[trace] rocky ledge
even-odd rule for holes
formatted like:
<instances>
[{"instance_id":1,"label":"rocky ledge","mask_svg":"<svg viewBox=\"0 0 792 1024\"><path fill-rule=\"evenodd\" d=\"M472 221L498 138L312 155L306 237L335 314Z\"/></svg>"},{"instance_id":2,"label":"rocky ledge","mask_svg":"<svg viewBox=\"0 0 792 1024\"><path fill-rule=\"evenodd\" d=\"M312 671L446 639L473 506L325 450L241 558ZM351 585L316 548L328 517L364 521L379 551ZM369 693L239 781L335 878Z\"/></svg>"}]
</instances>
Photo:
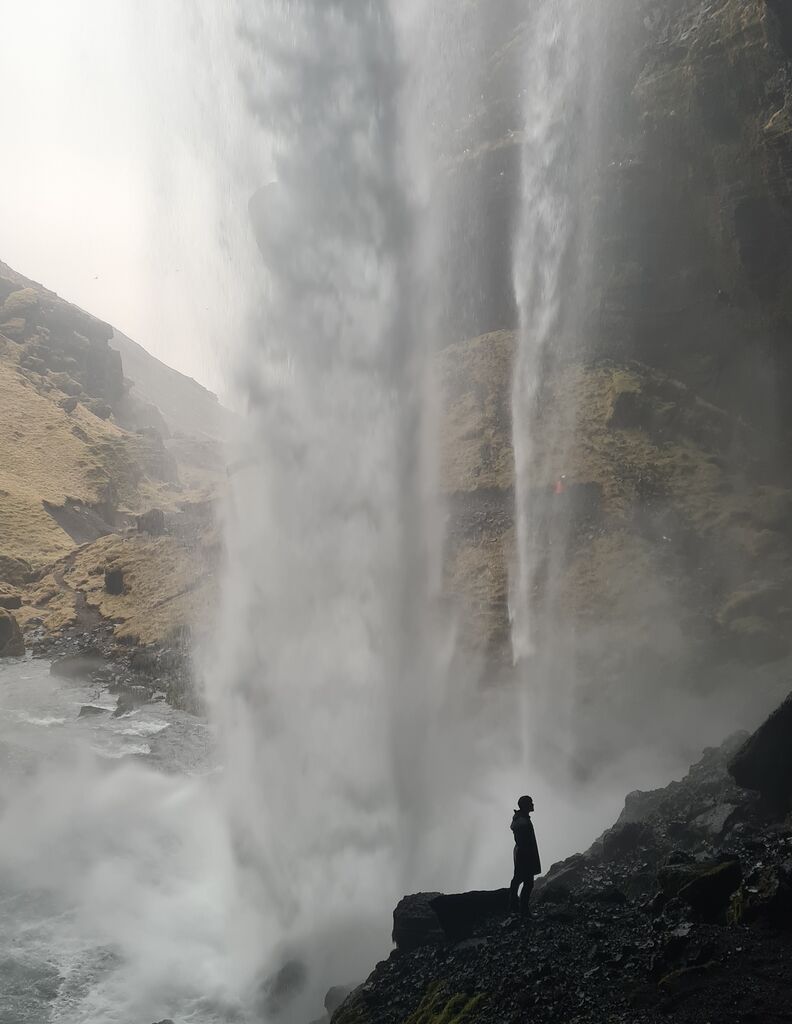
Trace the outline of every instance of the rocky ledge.
<instances>
[{"instance_id":1,"label":"rocky ledge","mask_svg":"<svg viewBox=\"0 0 792 1024\"><path fill-rule=\"evenodd\" d=\"M584 852L554 866L536 886L532 920L524 922L507 914L506 891L445 896L432 892L406 897L394 911L394 951L333 1015L333 1024L459 1024L463 1022L540 1022L638 1024L666 1020L703 1024L717 1020L769 1022L792 1020L792 771L792 697L752 737L738 733L718 748L708 749L683 779L657 791L630 793L619 821Z\"/></svg>"}]
</instances>

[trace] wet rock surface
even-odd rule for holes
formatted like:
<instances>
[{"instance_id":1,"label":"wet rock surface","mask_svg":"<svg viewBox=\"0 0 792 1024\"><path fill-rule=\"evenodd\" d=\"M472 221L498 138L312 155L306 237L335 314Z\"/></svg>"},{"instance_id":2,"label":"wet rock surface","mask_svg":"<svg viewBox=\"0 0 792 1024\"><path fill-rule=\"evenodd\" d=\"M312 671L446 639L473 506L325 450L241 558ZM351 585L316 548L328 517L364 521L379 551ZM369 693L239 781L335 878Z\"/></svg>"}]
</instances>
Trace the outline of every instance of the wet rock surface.
<instances>
[{"instance_id":1,"label":"wet rock surface","mask_svg":"<svg viewBox=\"0 0 792 1024\"><path fill-rule=\"evenodd\" d=\"M792 801L792 694L736 753L729 765L729 771L739 785L759 791L765 798L782 807L788 807Z\"/></svg>"},{"instance_id":2,"label":"wet rock surface","mask_svg":"<svg viewBox=\"0 0 792 1024\"><path fill-rule=\"evenodd\" d=\"M656 791L630 793L620 820L586 851L556 865L537 883L530 921L495 911L501 893L411 897L400 905L402 914L425 912L455 900L470 908L487 899L494 912L462 933L425 927L423 944L415 945L416 931L351 994L333 1016L334 1024L349 1024L451 1021L643 1024L670 1020L698 1024L719 1020L772 1022L792 1019L792 821L756 793L737 786L728 769L737 752L746 747L746 734L735 734L720 747L708 749L684 778Z\"/></svg>"},{"instance_id":3,"label":"wet rock surface","mask_svg":"<svg viewBox=\"0 0 792 1024\"><path fill-rule=\"evenodd\" d=\"M15 617L7 610L0 608L0 657L19 657L25 654L25 646L23 637Z\"/></svg>"},{"instance_id":4,"label":"wet rock surface","mask_svg":"<svg viewBox=\"0 0 792 1024\"><path fill-rule=\"evenodd\" d=\"M50 674L66 680L81 681L94 685L98 693L108 693L116 697L115 715L125 714L153 700L164 699L176 707L195 712L202 710L195 695L190 636L174 637L172 645L120 646L108 628L98 628L87 634L77 632L73 635L55 639L45 636L33 636L36 656L51 658ZM85 716L93 711L84 709Z\"/></svg>"}]
</instances>

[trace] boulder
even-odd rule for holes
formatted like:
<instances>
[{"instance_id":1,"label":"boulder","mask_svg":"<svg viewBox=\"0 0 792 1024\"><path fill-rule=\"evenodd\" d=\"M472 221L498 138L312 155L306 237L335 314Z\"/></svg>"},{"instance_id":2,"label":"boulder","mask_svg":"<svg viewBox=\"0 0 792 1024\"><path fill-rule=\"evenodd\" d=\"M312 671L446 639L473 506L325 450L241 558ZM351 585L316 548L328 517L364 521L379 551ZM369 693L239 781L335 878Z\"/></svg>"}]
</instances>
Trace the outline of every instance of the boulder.
<instances>
[{"instance_id":1,"label":"boulder","mask_svg":"<svg viewBox=\"0 0 792 1024\"><path fill-rule=\"evenodd\" d=\"M123 570L118 568L106 568L104 575L104 588L107 593L115 596L122 595L125 589Z\"/></svg>"},{"instance_id":2,"label":"boulder","mask_svg":"<svg viewBox=\"0 0 792 1024\"><path fill-rule=\"evenodd\" d=\"M777 927L787 928L792 927L792 864L788 870L772 865L761 869L758 876L739 889L732 898L729 910L729 918L733 923L742 924L764 923Z\"/></svg>"},{"instance_id":3,"label":"boulder","mask_svg":"<svg viewBox=\"0 0 792 1024\"><path fill-rule=\"evenodd\" d=\"M668 865L659 871L658 880L663 894L669 899L677 898L706 919L713 919L726 909L732 894L740 888L743 876L739 861L732 859L721 862L702 862Z\"/></svg>"},{"instance_id":4,"label":"boulder","mask_svg":"<svg viewBox=\"0 0 792 1024\"><path fill-rule=\"evenodd\" d=\"M792 693L756 731L734 755L728 765L729 772L739 786L757 791L771 803L782 808L787 808L792 802Z\"/></svg>"},{"instance_id":5,"label":"boulder","mask_svg":"<svg viewBox=\"0 0 792 1024\"><path fill-rule=\"evenodd\" d=\"M109 709L104 707L93 705L82 705L77 718L83 718L100 716L109 713Z\"/></svg>"},{"instance_id":6,"label":"boulder","mask_svg":"<svg viewBox=\"0 0 792 1024\"><path fill-rule=\"evenodd\" d=\"M77 397L67 397L59 402L59 406L69 415L75 411L79 403Z\"/></svg>"},{"instance_id":7,"label":"boulder","mask_svg":"<svg viewBox=\"0 0 792 1024\"><path fill-rule=\"evenodd\" d=\"M105 420L109 419L112 414L112 407L107 403L100 400L92 400L86 403L87 409L94 415L100 419Z\"/></svg>"},{"instance_id":8,"label":"boulder","mask_svg":"<svg viewBox=\"0 0 792 1024\"><path fill-rule=\"evenodd\" d=\"M431 900L430 906L435 913L445 936L452 941L458 941L469 936L481 925L492 918L505 915L508 911L509 901L509 890L504 888L492 891L474 891L460 894L440 895Z\"/></svg>"},{"instance_id":9,"label":"boulder","mask_svg":"<svg viewBox=\"0 0 792 1024\"><path fill-rule=\"evenodd\" d=\"M400 901L393 913L393 925L392 938L398 949L403 952L410 952L422 946L440 941L445 937L437 915L432 905L433 901L440 897L441 893L419 893L406 896Z\"/></svg>"},{"instance_id":10,"label":"boulder","mask_svg":"<svg viewBox=\"0 0 792 1024\"><path fill-rule=\"evenodd\" d=\"M22 657L25 653L24 639L18 624L14 616L8 611L0 608L0 657Z\"/></svg>"},{"instance_id":11,"label":"boulder","mask_svg":"<svg viewBox=\"0 0 792 1024\"><path fill-rule=\"evenodd\" d=\"M149 687L135 685L126 687L122 690L119 690L116 707L113 713L113 717L120 717L130 713L148 702L150 695Z\"/></svg>"},{"instance_id":12,"label":"boulder","mask_svg":"<svg viewBox=\"0 0 792 1024\"><path fill-rule=\"evenodd\" d=\"M30 564L24 560L6 555L0 554L0 581L6 582L15 586L21 586L29 582L32 575L32 568Z\"/></svg>"},{"instance_id":13,"label":"boulder","mask_svg":"<svg viewBox=\"0 0 792 1024\"><path fill-rule=\"evenodd\" d=\"M22 607L22 599L20 595L5 588L0 583L0 608L13 611Z\"/></svg>"}]
</instances>

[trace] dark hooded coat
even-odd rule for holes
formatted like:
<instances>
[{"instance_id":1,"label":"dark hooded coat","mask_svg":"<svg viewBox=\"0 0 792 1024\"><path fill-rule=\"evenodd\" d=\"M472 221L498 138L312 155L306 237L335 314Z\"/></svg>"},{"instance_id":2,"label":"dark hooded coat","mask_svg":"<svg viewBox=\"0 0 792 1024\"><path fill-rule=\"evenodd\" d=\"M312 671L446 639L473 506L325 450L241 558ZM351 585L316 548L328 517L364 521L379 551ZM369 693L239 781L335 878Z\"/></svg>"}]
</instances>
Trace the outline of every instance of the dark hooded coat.
<instances>
[{"instance_id":1,"label":"dark hooded coat","mask_svg":"<svg viewBox=\"0 0 792 1024\"><path fill-rule=\"evenodd\" d=\"M516 872L521 875L532 876L541 874L541 864L533 824L528 813L516 810L510 826L515 838L515 847L514 856Z\"/></svg>"}]
</instances>

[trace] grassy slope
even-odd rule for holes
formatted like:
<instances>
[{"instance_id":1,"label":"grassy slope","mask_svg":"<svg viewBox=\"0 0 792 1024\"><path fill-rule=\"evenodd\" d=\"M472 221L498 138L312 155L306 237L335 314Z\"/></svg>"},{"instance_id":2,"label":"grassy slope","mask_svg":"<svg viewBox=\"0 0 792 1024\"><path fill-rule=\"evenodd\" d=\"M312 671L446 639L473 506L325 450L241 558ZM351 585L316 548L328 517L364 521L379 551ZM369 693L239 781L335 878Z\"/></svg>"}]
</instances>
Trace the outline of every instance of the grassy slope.
<instances>
[{"instance_id":1,"label":"grassy slope","mask_svg":"<svg viewBox=\"0 0 792 1024\"><path fill-rule=\"evenodd\" d=\"M23 628L39 624L51 635L76 625L84 628L110 621L117 640L147 643L163 642L183 627L201 627L215 587L212 569L218 558L217 536L205 505L217 497L224 474L223 452L212 439L181 436L162 443L157 437L127 431L90 411L92 395L85 391L70 413L62 407L67 395L59 386L68 375L22 365L26 346L0 334L0 554L28 561L39 578L23 590L23 607L15 613ZM58 507L68 502L97 509L104 518L158 508L176 515L177 526L160 538L125 530L79 547L46 510L45 503ZM106 568L123 568L127 591L116 598L103 591ZM34 326L31 331L57 353L61 335ZM31 316L40 316L35 299L40 286L26 289ZM5 315L14 302L13 294L0 312ZM63 332L64 345L69 343L69 333Z\"/></svg>"},{"instance_id":2,"label":"grassy slope","mask_svg":"<svg viewBox=\"0 0 792 1024\"><path fill-rule=\"evenodd\" d=\"M217 537L210 528L188 541L173 536L151 537L134 534L128 537L112 535L83 546L53 564L39 582L27 591L25 606L15 614L24 630L34 619L43 625L48 634L57 634L87 617L112 622L115 636L119 641L146 644L168 643L180 629L200 627L205 622L216 598L216 582L213 569L217 553ZM126 592L115 597L104 590L104 570L122 568Z\"/></svg>"}]
</instances>

